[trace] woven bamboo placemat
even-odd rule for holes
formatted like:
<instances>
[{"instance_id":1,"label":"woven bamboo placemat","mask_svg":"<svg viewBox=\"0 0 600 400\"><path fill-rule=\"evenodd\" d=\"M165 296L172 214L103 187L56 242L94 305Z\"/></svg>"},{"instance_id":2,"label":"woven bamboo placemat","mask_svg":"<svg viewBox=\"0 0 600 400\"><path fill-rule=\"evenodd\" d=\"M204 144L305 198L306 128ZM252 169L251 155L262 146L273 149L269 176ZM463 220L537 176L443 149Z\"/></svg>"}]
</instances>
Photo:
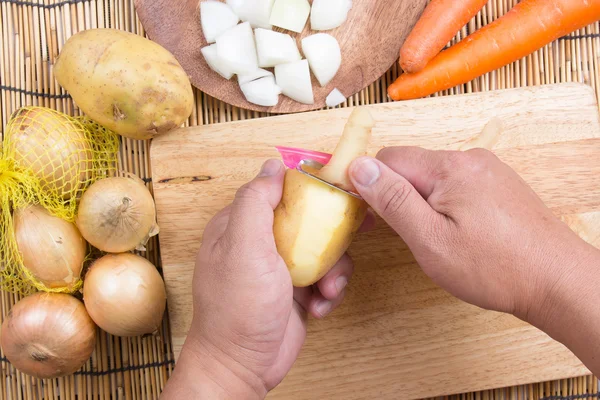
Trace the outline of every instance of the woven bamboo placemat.
<instances>
[{"instance_id":1,"label":"woven bamboo placemat","mask_svg":"<svg viewBox=\"0 0 600 400\"><path fill-rule=\"evenodd\" d=\"M65 40L78 31L100 27L116 28L144 35L144 31L136 14L132 0L0 0L0 91L1 133L13 111L23 105L41 105L74 115L79 114L69 95L60 88L52 74L54 62ZM117 338L100 331L96 350L86 365L72 376L44 381L31 378L19 372L0 353L0 399L157 399L174 367L167 315L157 335L135 338ZM527 58L461 86L436 95L446 95L563 82L586 82L600 95L600 24L596 23L550 44ZM452 396L457 399L526 399L569 400L598 398L598 379L588 376L579 378ZM187 124L199 125L262 117L267 115L238 109L195 90L196 106ZM119 157L120 168L142 178L152 190L148 147L150 143L123 139ZM347 101L346 106L387 102L386 88L397 76L398 70L395 65L381 79ZM454 42L502 15L515 4L517 0L490 0L489 4L455 37ZM158 240L153 239L143 254L160 268ZM1 314L3 318L19 296L3 292L1 296Z\"/></svg>"}]
</instances>

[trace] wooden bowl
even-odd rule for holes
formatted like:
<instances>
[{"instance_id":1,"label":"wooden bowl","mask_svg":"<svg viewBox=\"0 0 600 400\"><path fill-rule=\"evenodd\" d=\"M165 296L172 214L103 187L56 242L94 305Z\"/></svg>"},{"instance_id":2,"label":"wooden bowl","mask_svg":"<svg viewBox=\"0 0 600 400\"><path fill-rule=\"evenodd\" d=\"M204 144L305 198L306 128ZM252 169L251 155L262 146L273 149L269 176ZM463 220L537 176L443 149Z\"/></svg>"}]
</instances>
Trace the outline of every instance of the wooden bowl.
<instances>
[{"instance_id":1,"label":"wooden bowl","mask_svg":"<svg viewBox=\"0 0 600 400\"><path fill-rule=\"evenodd\" d=\"M273 107L261 107L246 101L240 89L235 76L228 81L209 68L202 55L200 49L207 45L201 29L198 0L135 0L136 9L149 38L171 51L189 75L193 85L204 92L218 99L235 106L251 110L275 113L287 113L307 111L325 107L326 96L336 87L348 98L372 83L388 70L399 57L399 49L425 7L427 0L354 0L346 22L336 29L324 32L335 36L340 44L342 55L342 65L336 76L327 86L322 88L311 73L312 78L315 103L311 105L301 104L281 94L279 104ZM299 50L301 39L318 31L310 31L310 17L302 34L285 31L297 39Z\"/></svg>"}]
</instances>

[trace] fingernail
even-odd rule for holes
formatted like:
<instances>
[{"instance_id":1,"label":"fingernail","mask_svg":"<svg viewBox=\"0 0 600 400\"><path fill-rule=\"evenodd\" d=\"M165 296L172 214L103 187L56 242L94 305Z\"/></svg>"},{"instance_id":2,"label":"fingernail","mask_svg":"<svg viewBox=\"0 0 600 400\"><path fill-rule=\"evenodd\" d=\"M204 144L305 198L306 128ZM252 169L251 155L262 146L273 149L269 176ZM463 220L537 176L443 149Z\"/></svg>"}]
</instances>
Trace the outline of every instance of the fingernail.
<instances>
[{"instance_id":1,"label":"fingernail","mask_svg":"<svg viewBox=\"0 0 600 400\"><path fill-rule=\"evenodd\" d=\"M266 161L263 165L258 175L258 177L265 177L274 176L278 174L281 168L281 164L282 163L277 160L273 159Z\"/></svg>"},{"instance_id":2,"label":"fingernail","mask_svg":"<svg viewBox=\"0 0 600 400\"><path fill-rule=\"evenodd\" d=\"M379 166L373 159L369 158L365 158L358 160L351 170L351 176L357 184L365 187L370 186L376 182L379 178L380 174L380 170Z\"/></svg>"},{"instance_id":3,"label":"fingernail","mask_svg":"<svg viewBox=\"0 0 600 400\"><path fill-rule=\"evenodd\" d=\"M336 279L335 284L338 294L342 292L345 287L347 286L348 282L347 278L343 276L341 276Z\"/></svg>"},{"instance_id":4,"label":"fingernail","mask_svg":"<svg viewBox=\"0 0 600 400\"><path fill-rule=\"evenodd\" d=\"M332 307L332 303L327 300L323 300L316 304L316 310L318 314L324 317L325 316L330 312Z\"/></svg>"}]
</instances>

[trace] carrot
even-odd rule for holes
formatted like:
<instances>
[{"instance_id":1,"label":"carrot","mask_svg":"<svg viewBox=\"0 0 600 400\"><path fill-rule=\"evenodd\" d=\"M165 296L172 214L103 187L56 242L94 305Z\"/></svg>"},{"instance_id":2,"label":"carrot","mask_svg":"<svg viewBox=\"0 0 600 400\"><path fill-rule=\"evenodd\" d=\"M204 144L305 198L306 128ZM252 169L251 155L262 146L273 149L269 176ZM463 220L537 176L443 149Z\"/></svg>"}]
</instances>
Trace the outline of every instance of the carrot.
<instances>
[{"instance_id":1,"label":"carrot","mask_svg":"<svg viewBox=\"0 0 600 400\"><path fill-rule=\"evenodd\" d=\"M502 17L465 38L460 42L433 58L422 71L412 74L402 74L388 89L388 94L394 100L402 100L420 98L467 82L488 72L495 70L530 54L556 39L599 20L600 20L600 0L523 0Z\"/></svg>"},{"instance_id":2,"label":"carrot","mask_svg":"<svg viewBox=\"0 0 600 400\"><path fill-rule=\"evenodd\" d=\"M468 23L489 0L432 0L427 6L400 50L400 66L405 72L414 73L422 70L431 59L435 57L463 26Z\"/></svg>"}]
</instances>

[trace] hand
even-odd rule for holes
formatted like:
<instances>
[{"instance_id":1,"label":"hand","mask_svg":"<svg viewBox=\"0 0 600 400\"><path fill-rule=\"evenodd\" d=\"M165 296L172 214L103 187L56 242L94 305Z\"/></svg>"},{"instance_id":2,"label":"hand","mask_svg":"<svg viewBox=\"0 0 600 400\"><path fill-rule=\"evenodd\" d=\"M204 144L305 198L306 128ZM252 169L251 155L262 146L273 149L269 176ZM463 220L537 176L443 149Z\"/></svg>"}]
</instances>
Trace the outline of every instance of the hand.
<instances>
[{"instance_id":1,"label":"hand","mask_svg":"<svg viewBox=\"0 0 600 400\"><path fill-rule=\"evenodd\" d=\"M355 161L350 168L351 178L358 191L371 206L405 241L426 274L435 282L460 299L484 308L515 314L523 319L543 325L545 319L552 318L548 301L555 298L554 292L565 289L570 274L589 259L595 251L552 214L530 187L509 167L487 150L476 149L465 152L445 151L428 151L421 148L384 148L375 159L366 157Z\"/></svg>"},{"instance_id":2,"label":"hand","mask_svg":"<svg viewBox=\"0 0 600 400\"><path fill-rule=\"evenodd\" d=\"M270 160L264 164L259 176L238 190L234 202L215 216L206 227L193 281L194 309L193 323L175 372L187 373L192 381L208 376L203 389L206 396L206 387L210 386L227 398L243 399L250 398L261 398L281 381L291 368L305 339L307 312L318 318L324 317L342 302L346 285L352 275L353 264L346 254L325 277L311 288L293 288L287 267L277 252L273 235L273 211L281 200L284 175L284 168L278 160ZM366 224L371 224L375 221L371 215ZM173 382L170 391L177 390Z\"/></svg>"}]
</instances>

